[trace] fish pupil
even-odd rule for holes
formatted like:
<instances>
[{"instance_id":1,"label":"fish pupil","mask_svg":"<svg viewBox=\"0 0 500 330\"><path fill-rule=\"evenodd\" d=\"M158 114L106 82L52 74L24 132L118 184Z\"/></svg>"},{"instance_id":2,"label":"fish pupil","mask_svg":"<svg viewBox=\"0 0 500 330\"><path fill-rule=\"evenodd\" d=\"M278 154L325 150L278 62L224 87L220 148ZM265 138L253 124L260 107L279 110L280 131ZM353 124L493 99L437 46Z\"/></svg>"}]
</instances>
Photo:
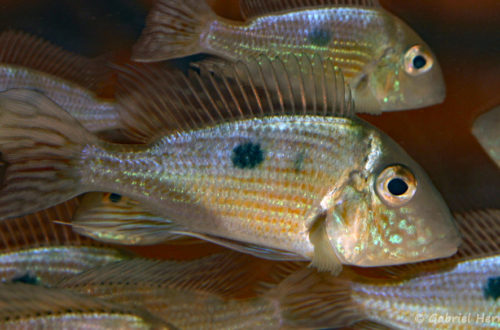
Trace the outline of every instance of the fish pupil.
<instances>
[{"instance_id":1,"label":"fish pupil","mask_svg":"<svg viewBox=\"0 0 500 330\"><path fill-rule=\"evenodd\" d=\"M255 144L251 142L246 143L236 146L233 150L231 159L234 166L238 168L244 169L246 168L251 169L255 167L261 163L264 159L263 152L259 143Z\"/></svg>"},{"instance_id":2,"label":"fish pupil","mask_svg":"<svg viewBox=\"0 0 500 330\"><path fill-rule=\"evenodd\" d=\"M391 180L390 180L387 187L388 187L389 192L393 195L398 196L403 195L408 190L408 186L406 182L403 180L399 178L395 178Z\"/></svg>"},{"instance_id":3,"label":"fish pupil","mask_svg":"<svg viewBox=\"0 0 500 330\"><path fill-rule=\"evenodd\" d=\"M121 195L115 193L111 193L109 196L109 200L113 203L116 203L120 201L122 197Z\"/></svg>"},{"instance_id":4,"label":"fish pupil","mask_svg":"<svg viewBox=\"0 0 500 330\"><path fill-rule=\"evenodd\" d=\"M416 55L413 60L413 64L414 68L419 69L423 68L427 63L426 59L421 55Z\"/></svg>"},{"instance_id":5,"label":"fish pupil","mask_svg":"<svg viewBox=\"0 0 500 330\"><path fill-rule=\"evenodd\" d=\"M496 301L500 296L500 277L497 277L493 278L489 278L483 290L484 291L484 295L486 299L491 298Z\"/></svg>"}]
</instances>

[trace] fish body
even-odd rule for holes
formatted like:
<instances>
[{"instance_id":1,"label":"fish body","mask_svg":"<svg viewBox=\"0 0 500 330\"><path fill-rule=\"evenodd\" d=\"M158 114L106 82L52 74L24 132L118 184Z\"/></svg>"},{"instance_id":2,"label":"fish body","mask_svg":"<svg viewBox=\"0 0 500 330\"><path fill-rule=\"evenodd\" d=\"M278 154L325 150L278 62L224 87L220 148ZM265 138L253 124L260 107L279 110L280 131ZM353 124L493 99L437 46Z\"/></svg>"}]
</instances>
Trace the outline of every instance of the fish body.
<instances>
[{"instance_id":1,"label":"fish body","mask_svg":"<svg viewBox=\"0 0 500 330\"><path fill-rule=\"evenodd\" d=\"M500 167L500 106L499 106L478 117L474 123L472 128L472 132L479 142L483 148L498 166Z\"/></svg>"},{"instance_id":2,"label":"fish body","mask_svg":"<svg viewBox=\"0 0 500 330\"><path fill-rule=\"evenodd\" d=\"M114 102L99 99L92 90L107 70L104 64L100 65L99 61L87 59L63 50L43 40L24 33L12 31L7 31L0 34L0 44L3 48L0 52L0 91L16 88L23 88L35 90L45 94L68 112L90 131L95 132L120 128L120 121Z\"/></svg>"},{"instance_id":3,"label":"fish body","mask_svg":"<svg viewBox=\"0 0 500 330\"><path fill-rule=\"evenodd\" d=\"M107 329L113 328L128 329L168 329L172 328L169 324L146 313L95 299L54 288L47 288L40 286L17 283L15 284L0 284L0 328L5 329Z\"/></svg>"},{"instance_id":4,"label":"fish body","mask_svg":"<svg viewBox=\"0 0 500 330\"><path fill-rule=\"evenodd\" d=\"M383 111L405 110L423 107L443 102L445 95L445 86L438 62L429 47L416 33L401 20L385 10L375 1L351 1L313 2L299 7L291 1L242 1L250 17L244 22L233 21L219 17L204 3L196 0L186 1L158 0L152 9L141 37L135 46L133 59L137 61L158 61L202 52L212 54L231 61L244 60L264 54L272 58L292 53L303 58L317 56L325 61L330 60L341 69L352 88L357 111L376 113Z\"/></svg>"},{"instance_id":5,"label":"fish body","mask_svg":"<svg viewBox=\"0 0 500 330\"><path fill-rule=\"evenodd\" d=\"M3 93L0 99L2 122L19 128L32 139L39 141L41 148L22 156L16 156L23 141L13 140L10 129L1 130L0 141L2 156L8 164L3 188L0 192L0 213L5 218L21 212L29 212L87 191L112 191L139 201L148 211L170 219L186 229L174 233L206 234L291 252L314 263L319 268L339 272L341 263L368 266L395 264L447 256L455 252L460 239L449 210L425 173L396 143L379 130L358 118L311 115L284 115L243 117L193 128L169 132L147 145L120 145L103 142L78 125L74 119L41 94L31 91L13 90ZM48 179L56 178L47 194L24 204L24 196L33 196L32 189ZM228 95L232 100L220 99L212 104L217 104L235 100L231 91L220 89L234 86L224 84L216 87L221 96ZM36 131L22 128L31 126L35 121L48 123ZM46 161L25 163L24 159L39 159L49 159L50 167L46 167ZM31 183L30 188L20 184L13 178L21 177ZM55 122L48 120L52 115L59 119ZM198 109L185 107L186 113ZM139 114L150 118L148 112ZM250 94L244 98L250 103ZM23 114L31 114L27 120Z\"/></svg>"}]
</instances>

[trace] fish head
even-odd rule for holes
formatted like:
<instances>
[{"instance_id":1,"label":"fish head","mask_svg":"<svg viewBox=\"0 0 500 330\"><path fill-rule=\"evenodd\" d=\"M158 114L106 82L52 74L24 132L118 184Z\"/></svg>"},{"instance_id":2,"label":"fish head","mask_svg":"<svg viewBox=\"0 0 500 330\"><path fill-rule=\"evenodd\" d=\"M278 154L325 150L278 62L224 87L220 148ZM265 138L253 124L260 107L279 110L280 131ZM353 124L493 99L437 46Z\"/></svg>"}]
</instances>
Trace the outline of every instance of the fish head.
<instances>
[{"instance_id":1,"label":"fish head","mask_svg":"<svg viewBox=\"0 0 500 330\"><path fill-rule=\"evenodd\" d=\"M360 111L374 113L381 111L391 111L415 109L442 103L445 99L446 89L442 71L435 55L430 48L412 29L402 22L395 26L395 41L380 48L374 62L369 64L366 69L351 83L357 107Z\"/></svg>"},{"instance_id":2,"label":"fish head","mask_svg":"<svg viewBox=\"0 0 500 330\"><path fill-rule=\"evenodd\" d=\"M342 263L359 266L382 266L415 262L451 256L456 252L461 240L460 233L446 204L426 173L403 149L381 131L371 136L371 150L365 161L362 170L352 171L341 188L339 188L326 211L326 226L327 234L333 247Z\"/></svg>"}]
</instances>

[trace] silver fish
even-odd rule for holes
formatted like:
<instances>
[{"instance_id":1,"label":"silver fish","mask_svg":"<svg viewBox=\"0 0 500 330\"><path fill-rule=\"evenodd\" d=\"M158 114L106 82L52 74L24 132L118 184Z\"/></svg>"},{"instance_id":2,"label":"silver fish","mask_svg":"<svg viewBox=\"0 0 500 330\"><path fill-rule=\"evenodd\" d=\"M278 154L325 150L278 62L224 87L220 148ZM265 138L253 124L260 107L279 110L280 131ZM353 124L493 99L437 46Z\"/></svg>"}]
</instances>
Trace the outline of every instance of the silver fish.
<instances>
[{"instance_id":1,"label":"silver fish","mask_svg":"<svg viewBox=\"0 0 500 330\"><path fill-rule=\"evenodd\" d=\"M114 102L100 99L92 92L108 70L104 64L97 60L91 60L66 51L43 40L21 32L7 31L0 34L0 91L16 88L26 88L42 92L67 111L81 123L84 127L93 132L117 129L121 127L119 118Z\"/></svg>"},{"instance_id":2,"label":"silver fish","mask_svg":"<svg viewBox=\"0 0 500 330\"><path fill-rule=\"evenodd\" d=\"M87 191L112 191L139 201L150 212L171 219L188 230L174 233L200 236L208 235L291 252L298 259L311 260L316 267L337 273L343 264L370 266L397 264L449 256L456 252L460 238L449 210L423 169L399 146L381 131L352 115L338 116L340 111L353 114L342 85L314 88L319 94L300 94L296 100L287 94L288 87L277 93L244 87L260 77L236 77L231 82L222 76L220 81L208 73L193 77L189 89L209 94L186 103L181 109L173 109L161 92L155 113L122 104L124 122L139 130L152 125L163 125L155 118L165 116L168 123L176 113L186 113L201 118L197 127L193 118L184 122L185 126L165 131L153 129L150 135L160 137L146 145L120 145L103 142L88 132L58 106L39 93L23 90L11 90L0 94L0 150L7 167L0 195L0 214L3 219L38 210ZM287 74L282 66L272 66L274 74ZM204 100L210 103L193 105Z\"/></svg>"},{"instance_id":3,"label":"silver fish","mask_svg":"<svg viewBox=\"0 0 500 330\"><path fill-rule=\"evenodd\" d=\"M125 253L113 248L103 246L84 237L74 234L68 226L52 223L51 220L67 221L71 218L72 212L78 204L74 199L52 208L21 218L8 220L0 223L0 282L22 282L49 286L53 285L62 279L80 273L84 270L129 258L130 254Z\"/></svg>"},{"instance_id":4,"label":"silver fish","mask_svg":"<svg viewBox=\"0 0 500 330\"><path fill-rule=\"evenodd\" d=\"M330 60L343 71L353 90L354 99L358 106L357 111L373 113L384 111L405 110L424 107L443 102L445 95L445 85L438 61L428 45L404 22L381 7L376 0L298 0L247 0L241 1L245 22L233 21L217 16L203 0L157 0L148 17L144 31L135 46L132 58L137 61L149 62L181 57L197 53L208 53L230 61L245 60L263 54L271 58L288 54L304 57L315 55L326 61ZM301 75L296 72L294 81Z\"/></svg>"},{"instance_id":5,"label":"silver fish","mask_svg":"<svg viewBox=\"0 0 500 330\"><path fill-rule=\"evenodd\" d=\"M498 106L493 109L483 114L476 119L472 128L472 132L479 142L484 149L500 168L500 106Z\"/></svg>"},{"instance_id":6,"label":"silver fish","mask_svg":"<svg viewBox=\"0 0 500 330\"><path fill-rule=\"evenodd\" d=\"M0 284L0 328L5 329L113 329L174 329L168 323L145 312L138 310L124 307L96 299L53 288L45 288L40 286L17 283L18 284Z\"/></svg>"}]
</instances>

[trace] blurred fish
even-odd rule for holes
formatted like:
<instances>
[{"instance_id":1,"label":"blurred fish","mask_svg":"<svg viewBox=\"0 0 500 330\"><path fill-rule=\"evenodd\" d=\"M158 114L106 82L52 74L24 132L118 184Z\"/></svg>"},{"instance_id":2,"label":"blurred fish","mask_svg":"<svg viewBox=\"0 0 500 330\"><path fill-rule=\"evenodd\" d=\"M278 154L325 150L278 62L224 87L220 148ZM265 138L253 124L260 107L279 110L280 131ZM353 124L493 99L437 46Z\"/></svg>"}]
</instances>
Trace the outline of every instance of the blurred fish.
<instances>
[{"instance_id":1,"label":"blurred fish","mask_svg":"<svg viewBox=\"0 0 500 330\"><path fill-rule=\"evenodd\" d=\"M324 60L332 60L344 73L353 90L354 99L360 112L379 113L383 111L405 110L424 107L443 102L445 95L445 85L438 61L427 44L405 23L381 7L376 0L314 0L310 1L274 0L241 0L243 16L247 18L246 22L233 21L217 16L203 0L157 0L147 19L146 26L134 49L132 58L137 61L149 62L176 58L202 52L218 56L231 61L242 60L264 54L272 58L283 54L310 55L316 54Z\"/></svg>"},{"instance_id":2,"label":"blurred fish","mask_svg":"<svg viewBox=\"0 0 500 330\"><path fill-rule=\"evenodd\" d=\"M448 256L455 253L460 239L452 217L442 198L422 168L398 145L381 131L352 115L352 106L344 85L316 86L316 94L289 95L290 87L282 85L279 93L252 88L251 82L260 76L236 76L230 81L202 72L200 76L192 72L192 84L181 74L164 86L158 81L143 88L157 88L157 98L147 97L146 101L156 104L155 112L139 108L127 98L120 106L122 120L129 127L146 134L149 126L152 143L145 145L122 145L103 142L80 126L72 117L40 93L26 90L11 90L0 94L0 150L7 167L0 195L0 214L2 219L36 211L87 191L111 191L139 201L150 212L173 220L186 230L172 232L210 240L228 239L265 247L272 258L311 260L315 267L337 273L343 264L370 266L397 264ZM169 92L161 92L175 82L187 84L186 88L206 96L185 101L182 107L168 102ZM269 74L286 75L286 68L269 61ZM152 73L166 80L170 73L156 71ZM182 125L165 126L174 118ZM194 117L183 121L179 113ZM141 87L132 83L133 90Z\"/></svg>"},{"instance_id":3,"label":"blurred fish","mask_svg":"<svg viewBox=\"0 0 500 330\"><path fill-rule=\"evenodd\" d=\"M256 264L247 256L231 252L227 252L197 260L178 262L135 259L93 269L74 278L63 281L57 286L78 293L87 293L97 298L133 308L138 307L166 320L180 329L278 329L281 321L277 306L273 301L264 297L254 297L243 299L236 296L255 281L253 268ZM278 262L268 270L278 279L297 269L298 265L282 266Z\"/></svg>"},{"instance_id":4,"label":"blurred fish","mask_svg":"<svg viewBox=\"0 0 500 330\"><path fill-rule=\"evenodd\" d=\"M478 117L474 123L472 128L472 132L479 142L484 149L488 154L496 163L500 168L500 106L497 107Z\"/></svg>"},{"instance_id":5,"label":"blurred fish","mask_svg":"<svg viewBox=\"0 0 500 330\"><path fill-rule=\"evenodd\" d=\"M108 71L104 63L98 60L91 60L66 51L43 40L21 32L7 31L0 34L0 91L16 88L25 88L42 92L67 111L81 123L84 127L93 132L120 128L120 123L114 102L98 99L91 90L96 88Z\"/></svg>"},{"instance_id":6,"label":"blurred fish","mask_svg":"<svg viewBox=\"0 0 500 330\"><path fill-rule=\"evenodd\" d=\"M92 192L84 195L79 206L68 225L71 225L74 231L82 235L87 236L99 241L118 244L133 245L147 245L163 243L167 242L194 243L203 241L191 239L187 236L170 233L181 228L174 222L146 211L145 209L141 207L140 203L129 198L115 193Z\"/></svg>"},{"instance_id":7,"label":"blurred fish","mask_svg":"<svg viewBox=\"0 0 500 330\"><path fill-rule=\"evenodd\" d=\"M135 329L173 329L169 324L144 312L124 307L62 290L18 283L19 284L0 284L0 328L5 329Z\"/></svg>"},{"instance_id":8,"label":"blurred fish","mask_svg":"<svg viewBox=\"0 0 500 330\"><path fill-rule=\"evenodd\" d=\"M121 260L127 259L128 255L118 250L103 246L71 232L70 227L53 224L51 220L68 220L77 204L76 199L46 210L21 218L8 220L0 223L0 282L20 282L50 286L56 283L63 278L79 273L90 268Z\"/></svg>"},{"instance_id":9,"label":"blurred fish","mask_svg":"<svg viewBox=\"0 0 500 330\"><path fill-rule=\"evenodd\" d=\"M337 277L328 276L309 269L300 270L279 284L274 295L278 299L285 326L298 327L313 327L317 328L345 326L362 319L367 319L396 329L475 329L486 328L491 329L500 327L500 229L500 210L484 210L456 215L463 234L465 243L454 257L429 262L376 269L365 272L353 268Z\"/></svg>"}]
</instances>

